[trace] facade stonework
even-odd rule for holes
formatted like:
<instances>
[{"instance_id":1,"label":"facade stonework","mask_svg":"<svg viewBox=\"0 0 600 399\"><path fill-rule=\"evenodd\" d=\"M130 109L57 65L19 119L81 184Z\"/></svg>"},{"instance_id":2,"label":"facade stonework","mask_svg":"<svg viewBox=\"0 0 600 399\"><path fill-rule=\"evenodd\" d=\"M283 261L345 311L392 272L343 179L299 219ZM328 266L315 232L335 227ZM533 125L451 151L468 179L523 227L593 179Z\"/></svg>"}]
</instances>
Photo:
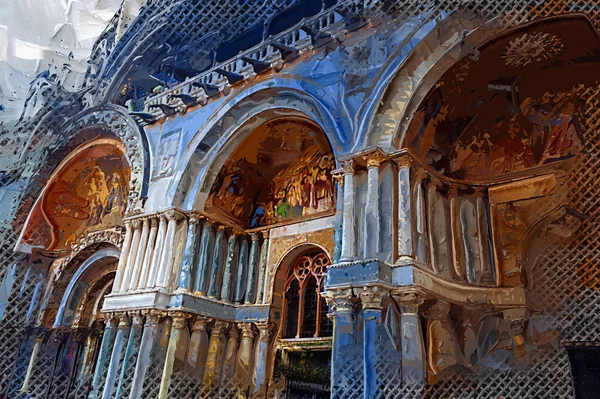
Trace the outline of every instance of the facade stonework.
<instances>
[{"instance_id":1,"label":"facade stonework","mask_svg":"<svg viewBox=\"0 0 600 399\"><path fill-rule=\"evenodd\" d=\"M64 76L38 76L18 123L0 127L0 138L21 151L0 178L0 235L0 398L237 398L584 398L591 381L581 376L581 359L588 359L589 373L600 372L600 278L598 262L600 139L599 93L600 9L587 3L519 1L440 2L271 0L262 2L126 1L95 46L84 75L65 67Z\"/></svg>"}]
</instances>

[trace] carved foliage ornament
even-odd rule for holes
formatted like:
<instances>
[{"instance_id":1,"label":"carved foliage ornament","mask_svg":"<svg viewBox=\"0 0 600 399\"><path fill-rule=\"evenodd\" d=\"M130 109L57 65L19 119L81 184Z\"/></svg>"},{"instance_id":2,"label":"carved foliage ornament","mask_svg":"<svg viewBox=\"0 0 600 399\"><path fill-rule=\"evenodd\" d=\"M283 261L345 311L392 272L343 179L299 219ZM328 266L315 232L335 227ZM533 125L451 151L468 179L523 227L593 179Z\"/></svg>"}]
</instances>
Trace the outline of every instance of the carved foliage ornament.
<instances>
[{"instance_id":1,"label":"carved foliage ornament","mask_svg":"<svg viewBox=\"0 0 600 399\"><path fill-rule=\"evenodd\" d=\"M502 57L507 66L516 67L521 67L555 58L564 51L564 45L559 37L550 33L535 32L525 34L509 42Z\"/></svg>"}]
</instances>

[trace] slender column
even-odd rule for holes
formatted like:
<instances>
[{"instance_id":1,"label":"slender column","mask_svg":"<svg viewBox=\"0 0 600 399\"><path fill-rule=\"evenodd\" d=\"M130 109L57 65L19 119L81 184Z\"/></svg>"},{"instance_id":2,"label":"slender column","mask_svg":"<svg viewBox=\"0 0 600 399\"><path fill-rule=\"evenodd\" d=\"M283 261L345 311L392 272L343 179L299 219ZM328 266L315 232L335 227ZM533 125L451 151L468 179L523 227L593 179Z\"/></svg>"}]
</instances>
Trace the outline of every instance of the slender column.
<instances>
[{"instance_id":1,"label":"slender column","mask_svg":"<svg viewBox=\"0 0 600 399\"><path fill-rule=\"evenodd\" d=\"M382 305L382 296L377 287L366 288L366 286L360 294L363 311L363 339L364 393L364 398L369 399L374 398L377 390L377 373L376 369L377 359L377 349L376 344L377 338L377 326L381 323Z\"/></svg>"},{"instance_id":2,"label":"slender column","mask_svg":"<svg viewBox=\"0 0 600 399\"><path fill-rule=\"evenodd\" d=\"M227 248L227 255L224 273L223 272L223 277L221 293L221 300L228 303L231 301L231 288L232 272L236 249L237 235L232 233L229 238Z\"/></svg>"},{"instance_id":3,"label":"slender column","mask_svg":"<svg viewBox=\"0 0 600 399\"><path fill-rule=\"evenodd\" d=\"M137 287L139 282L143 264L144 255L147 249L150 229L149 226L149 222L148 218L143 218L142 225L142 230L140 240L135 258L132 275L129 284L128 290L133 290Z\"/></svg>"},{"instance_id":4,"label":"slender column","mask_svg":"<svg viewBox=\"0 0 600 399\"><path fill-rule=\"evenodd\" d=\"M102 399L110 399L112 396L116 381L119 364L122 359L124 342L128 340L130 329L130 319L127 314L121 315L113 347L112 353L107 372L107 376L105 381L104 388L102 395Z\"/></svg>"},{"instance_id":5,"label":"slender column","mask_svg":"<svg viewBox=\"0 0 600 399\"><path fill-rule=\"evenodd\" d=\"M344 162L344 178L343 213L342 238L342 245L340 261L350 261L354 259L355 255L355 231L354 208L354 174L353 161L349 160L349 161Z\"/></svg>"},{"instance_id":6,"label":"slender column","mask_svg":"<svg viewBox=\"0 0 600 399\"><path fill-rule=\"evenodd\" d=\"M417 260L425 264L427 260L426 249L426 235L425 212L426 214L425 205L425 199L423 183L424 174L420 170L416 173L414 173L413 191L414 205L413 210L414 224L413 235L414 253Z\"/></svg>"},{"instance_id":7,"label":"slender column","mask_svg":"<svg viewBox=\"0 0 600 399\"><path fill-rule=\"evenodd\" d=\"M189 338L187 320L187 315L182 312L169 313L173 321L166 354L160 386L158 398L161 399L167 399L170 385L176 357L182 359L186 357L185 356Z\"/></svg>"},{"instance_id":8,"label":"slender column","mask_svg":"<svg viewBox=\"0 0 600 399\"><path fill-rule=\"evenodd\" d=\"M116 327L117 321L113 313L105 313L105 328L96 365L94 376L92 382L92 387L89 397L91 399L99 397L100 390L104 383L107 369L116 333Z\"/></svg>"},{"instance_id":9,"label":"slender column","mask_svg":"<svg viewBox=\"0 0 600 399\"><path fill-rule=\"evenodd\" d=\"M380 158L375 155L367 159L368 174L367 195L365 209L365 228L363 241L365 258L376 258L380 249L380 226L379 203L379 174Z\"/></svg>"},{"instance_id":10,"label":"slender column","mask_svg":"<svg viewBox=\"0 0 600 399\"><path fill-rule=\"evenodd\" d=\"M266 389L267 375L269 356L269 352L271 332L271 326L267 322L263 323L257 323L256 326L259 332L258 341L255 346L255 358L252 381L254 388L253 394L259 397L266 397ZM260 395L264 392L264 396Z\"/></svg>"},{"instance_id":11,"label":"slender column","mask_svg":"<svg viewBox=\"0 0 600 399\"><path fill-rule=\"evenodd\" d=\"M32 372L36 362L42 344L43 336L42 334L36 338L36 342L33 349L28 365L25 378L19 392L26 393L29 389L29 385L31 378Z\"/></svg>"},{"instance_id":12,"label":"slender column","mask_svg":"<svg viewBox=\"0 0 600 399\"><path fill-rule=\"evenodd\" d=\"M264 286L265 282L265 278L267 270L267 262L269 239L269 232L266 230L262 231L263 239L260 251L259 273L258 284L258 292L256 300L256 304L264 303L265 296L264 294L265 288Z\"/></svg>"},{"instance_id":13,"label":"slender column","mask_svg":"<svg viewBox=\"0 0 600 399\"><path fill-rule=\"evenodd\" d=\"M132 229L131 222L128 220L124 222L126 231L119 260L112 291L115 292L119 292L120 290L123 277L128 258L132 240Z\"/></svg>"},{"instance_id":14,"label":"slender column","mask_svg":"<svg viewBox=\"0 0 600 399\"><path fill-rule=\"evenodd\" d=\"M452 262L455 274L461 279L465 279L465 274L462 263L463 256L462 255L462 244L460 214L460 206L457 193L457 187L453 185L449 189L450 209L451 235L452 239Z\"/></svg>"},{"instance_id":15,"label":"slender column","mask_svg":"<svg viewBox=\"0 0 600 399\"><path fill-rule=\"evenodd\" d=\"M196 263L198 248L199 218L196 214L189 215L187 236L179 281L178 287L178 291L186 292L191 290L191 282L192 284L191 276L193 268Z\"/></svg>"},{"instance_id":16,"label":"slender column","mask_svg":"<svg viewBox=\"0 0 600 399\"><path fill-rule=\"evenodd\" d=\"M237 354L236 369L236 383L240 391L245 393L250 385L251 381L251 372L253 364L253 355L254 339L255 335L251 323L241 323L240 326L242 333L242 337L239 349Z\"/></svg>"},{"instance_id":17,"label":"slender column","mask_svg":"<svg viewBox=\"0 0 600 399\"><path fill-rule=\"evenodd\" d=\"M334 237L335 245L333 259L334 264L339 262L341 255L342 239L343 217L343 180L343 174L337 170L331 175L334 179L336 187L336 205L335 224Z\"/></svg>"},{"instance_id":18,"label":"slender column","mask_svg":"<svg viewBox=\"0 0 600 399\"><path fill-rule=\"evenodd\" d=\"M160 319L165 316L165 313L157 310L153 310L145 313L146 318L140 343L138 359L137 360L129 398L132 399L141 399L143 392L143 385L146 379L146 375L151 363L151 355L155 346L159 344L160 335L159 332L159 327Z\"/></svg>"},{"instance_id":19,"label":"slender column","mask_svg":"<svg viewBox=\"0 0 600 399\"><path fill-rule=\"evenodd\" d=\"M235 370L237 350L238 344L238 331L236 326L233 322L229 327L227 344L223 363L223 369L221 377L221 386L226 387L232 384Z\"/></svg>"},{"instance_id":20,"label":"slender column","mask_svg":"<svg viewBox=\"0 0 600 399\"><path fill-rule=\"evenodd\" d=\"M129 286L131 279L138 249L139 243L141 236L141 223L139 219L131 220L131 224L133 229L133 236L132 241L127 258L127 262L125 268L119 291L121 293L125 293Z\"/></svg>"},{"instance_id":21,"label":"slender column","mask_svg":"<svg viewBox=\"0 0 600 399\"><path fill-rule=\"evenodd\" d=\"M478 283L488 284L492 284L496 281L495 272L495 268L492 253L493 253L492 242L489 240L492 235L489 221L490 219L488 209L488 205L485 197L487 197L485 189L479 188L476 193L476 208L478 224L478 237L481 269L478 278Z\"/></svg>"},{"instance_id":22,"label":"slender column","mask_svg":"<svg viewBox=\"0 0 600 399\"><path fill-rule=\"evenodd\" d=\"M410 173L411 159L407 156L398 159L398 216L397 237L398 235L397 252L398 258L396 263L401 264L412 261L413 255L412 226L411 198L410 179Z\"/></svg>"},{"instance_id":23,"label":"slender column","mask_svg":"<svg viewBox=\"0 0 600 399\"><path fill-rule=\"evenodd\" d=\"M425 376L425 351L421 320L419 314L419 307L422 302L413 294L405 294L397 297L397 301L401 304L401 345L402 359L401 364L402 378L404 383L423 383Z\"/></svg>"},{"instance_id":24,"label":"slender column","mask_svg":"<svg viewBox=\"0 0 600 399\"><path fill-rule=\"evenodd\" d=\"M191 368L197 371L193 373L199 380L203 380L204 370L208 353L209 339L206 329L206 324L212 319L198 318L194 323L190 339L188 357L188 363Z\"/></svg>"},{"instance_id":25,"label":"slender column","mask_svg":"<svg viewBox=\"0 0 600 399\"><path fill-rule=\"evenodd\" d=\"M165 215L168 220L167 233L166 231L164 247L161 255L160 266L157 277L156 286L162 288L166 288L168 281L170 272L173 268L175 251L175 236L178 220L180 220L182 215L181 213L172 209L165 212Z\"/></svg>"},{"instance_id":26,"label":"slender column","mask_svg":"<svg viewBox=\"0 0 600 399\"><path fill-rule=\"evenodd\" d=\"M228 323L220 320L214 322L210 337L208 352L204 374L203 385L206 388L214 388L218 386L220 379L221 372L223 364L224 353L226 344L226 337L224 333Z\"/></svg>"},{"instance_id":27,"label":"slender column","mask_svg":"<svg viewBox=\"0 0 600 399\"><path fill-rule=\"evenodd\" d=\"M166 232L167 228L167 220L165 214L158 215L159 221L159 225L155 243L150 266L146 288L152 288L156 285L156 281L161 262L162 253L164 249L164 245Z\"/></svg>"},{"instance_id":28,"label":"slender column","mask_svg":"<svg viewBox=\"0 0 600 399\"><path fill-rule=\"evenodd\" d=\"M254 296L257 291L256 288L256 272L258 262L259 242L258 236L256 233L252 233L251 236L252 241L250 249L248 275L246 288L245 303L254 303Z\"/></svg>"},{"instance_id":29,"label":"slender column","mask_svg":"<svg viewBox=\"0 0 600 399\"><path fill-rule=\"evenodd\" d=\"M246 237L242 235L241 240L240 250L238 260L236 283L234 298L234 304L241 304L243 301L246 288L246 278L248 262L248 242Z\"/></svg>"},{"instance_id":30,"label":"slender column","mask_svg":"<svg viewBox=\"0 0 600 399\"><path fill-rule=\"evenodd\" d=\"M158 225L158 221L156 217L151 217L149 222L150 224L150 230L148 239L142 263L141 274L138 283L135 288L138 289L142 289L147 288L148 278L150 271L152 261L152 257L154 252L157 233Z\"/></svg>"},{"instance_id":31,"label":"slender column","mask_svg":"<svg viewBox=\"0 0 600 399\"><path fill-rule=\"evenodd\" d=\"M206 220L203 227L202 237L200 247L200 257L196 275L195 287L194 290L202 295L206 292L205 287L206 276L208 273L208 268L211 258L211 252L213 237L212 221Z\"/></svg>"},{"instance_id":32,"label":"slender column","mask_svg":"<svg viewBox=\"0 0 600 399\"><path fill-rule=\"evenodd\" d=\"M213 258L212 261L212 266L210 270L209 282L209 286L207 295L214 298L218 296L219 275L221 270L223 246L223 242L225 226L221 225L217 228L217 233L215 241Z\"/></svg>"},{"instance_id":33,"label":"slender column","mask_svg":"<svg viewBox=\"0 0 600 399\"><path fill-rule=\"evenodd\" d=\"M344 375L350 372L357 376L361 375L363 370L352 369L348 368L358 363L356 359L362 359L362 349L357 345L357 341L354 318L354 310L352 300L352 290L333 290L326 293L326 298L332 312L333 326L331 385L332 391L346 388Z\"/></svg>"},{"instance_id":34,"label":"slender column","mask_svg":"<svg viewBox=\"0 0 600 399\"><path fill-rule=\"evenodd\" d=\"M440 373L445 369L453 366L459 363L459 355L460 351L454 327L450 319L450 303L438 300L428 309L427 320L427 356L428 382L433 383L437 380Z\"/></svg>"},{"instance_id":35,"label":"slender column","mask_svg":"<svg viewBox=\"0 0 600 399\"><path fill-rule=\"evenodd\" d=\"M115 396L115 399L125 398L129 392L125 388L123 385L127 374L131 366L132 361L138 354L136 350L137 341L140 339L143 327L144 317L140 311L132 312L132 322L124 357L120 373L119 380Z\"/></svg>"}]
</instances>

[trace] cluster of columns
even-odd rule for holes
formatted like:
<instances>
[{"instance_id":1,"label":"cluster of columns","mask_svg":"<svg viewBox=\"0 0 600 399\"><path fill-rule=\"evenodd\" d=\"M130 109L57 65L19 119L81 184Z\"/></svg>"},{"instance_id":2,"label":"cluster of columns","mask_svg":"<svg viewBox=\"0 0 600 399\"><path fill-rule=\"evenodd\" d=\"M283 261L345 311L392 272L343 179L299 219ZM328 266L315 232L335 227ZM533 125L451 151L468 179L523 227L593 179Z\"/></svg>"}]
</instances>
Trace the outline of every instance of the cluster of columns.
<instances>
[{"instance_id":1,"label":"cluster of columns","mask_svg":"<svg viewBox=\"0 0 600 399\"><path fill-rule=\"evenodd\" d=\"M495 268L493 244L491 238L491 222L486 188L482 186L469 186L444 180L427 172L423 166L417 163L409 152L388 159L380 151L374 151L355 159L343 161L342 168L337 174L339 189L344 191L340 204L342 216L340 262L355 261L358 255L357 245L362 245L364 259L377 258L381 247L380 222L380 169L388 162L393 162L396 172L395 192L390 200L395 204L395 224L393 237L394 257L396 265L412 264L427 268L443 277L475 284L497 284L497 272ZM356 176L358 172L364 173L366 166L367 186L366 204L357 204ZM365 209L361 232L357 230L356 210L359 205Z\"/></svg>"},{"instance_id":2,"label":"cluster of columns","mask_svg":"<svg viewBox=\"0 0 600 399\"><path fill-rule=\"evenodd\" d=\"M125 222L126 232L112 293L123 294L149 290L188 292L234 304L260 304L266 301L265 289L268 243L268 231L242 233L195 213L186 214L175 209L170 209L163 213L133 218Z\"/></svg>"},{"instance_id":3,"label":"cluster of columns","mask_svg":"<svg viewBox=\"0 0 600 399\"><path fill-rule=\"evenodd\" d=\"M384 323L382 316L383 305L389 294L375 286L352 289L331 289L326 293L331 312L329 316L333 319L334 327L332 350L332 398L342 398L360 391L365 399L377 397L378 393L382 391L385 385L397 385L423 382L426 374L426 360L425 343L418 309L421 303L416 297L396 296L394 302L401 306L388 305L386 318L397 317L397 321ZM381 363L386 363L384 368Z\"/></svg>"},{"instance_id":4,"label":"cluster of columns","mask_svg":"<svg viewBox=\"0 0 600 399\"><path fill-rule=\"evenodd\" d=\"M266 267L268 244L268 231L254 232L249 234L236 232L205 217L195 214L190 214L189 219L186 242L179 279L178 292L190 292L223 301L227 303L244 304L259 304L265 301L265 291Z\"/></svg>"},{"instance_id":5,"label":"cluster of columns","mask_svg":"<svg viewBox=\"0 0 600 399\"><path fill-rule=\"evenodd\" d=\"M119 398L140 399L156 391L159 399L169 398L174 373L187 371L185 378L197 378L199 389L204 392L215 392L224 387L230 392L235 391L255 397L266 391L270 353L272 329L268 323L233 322L193 316L187 313L178 311L168 312L157 310L146 310L127 313L107 314L105 332L101 343L89 398ZM156 388L149 387L153 382L148 373L157 367L161 368L160 385ZM133 378L127 378L126 373L133 373Z\"/></svg>"}]
</instances>

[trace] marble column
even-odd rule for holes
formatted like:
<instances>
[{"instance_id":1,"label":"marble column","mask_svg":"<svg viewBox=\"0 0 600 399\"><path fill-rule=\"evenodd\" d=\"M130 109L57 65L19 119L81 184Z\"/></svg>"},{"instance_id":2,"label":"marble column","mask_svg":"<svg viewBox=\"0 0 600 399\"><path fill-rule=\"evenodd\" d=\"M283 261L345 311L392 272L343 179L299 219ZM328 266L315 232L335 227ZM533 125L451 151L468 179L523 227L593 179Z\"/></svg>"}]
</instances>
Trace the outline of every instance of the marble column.
<instances>
[{"instance_id":1,"label":"marble column","mask_svg":"<svg viewBox=\"0 0 600 399\"><path fill-rule=\"evenodd\" d=\"M452 263L455 275L457 276L459 280L464 280L466 277L463 261L463 249L462 228L460 218L460 206L457 189L456 185L452 185L449 190L450 214L451 231L452 251Z\"/></svg>"},{"instance_id":2,"label":"marble column","mask_svg":"<svg viewBox=\"0 0 600 399\"><path fill-rule=\"evenodd\" d=\"M492 234L490 226L490 220L489 205L487 199L487 193L485 188L478 188L476 192L476 209L478 225L478 237L481 269L477 279L480 284L493 285L496 280L496 272L493 257L493 244L491 240Z\"/></svg>"},{"instance_id":3,"label":"marble column","mask_svg":"<svg viewBox=\"0 0 600 399\"><path fill-rule=\"evenodd\" d=\"M178 291L183 292L187 292L192 290L192 281L193 269L196 264L198 249L199 218L196 214L189 215L187 236L182 263L182 267L179 279L178 287Z\"/></svg>"},{"instance_id":4,"label":"marble column","mask_svg":"<svg viewBox=\"0 0 600 399\"><path fill-rule=\"evenodd\" d=\"M410 263L414 257L413 248L412 228L411 185L410 178L411 158L407 155L397 159L398 175L398 216L397 235L398 239L397 246L397 259L396 264L401 264Z\"/></svg>"},{"instance_id":5,"label":"marble column","mask_svg":"<svg viewBox=\"0 0 600 399\"><path fill-rule=\"evenodd\" d=\"M419 307L422 302L415 294L408 293L395 297L401 308L400 326L401 338L401 352L402 356L401 367L403 383L423 383L425 378L426 356L424 339L419 311Z\"/></svg>"},{"instance_id":6,"label":"marble column","mask_svg":"<svg viewBox=\"0 0 600 399\"><path fill-rule=\"evenodd\" d=\"M158 397L160 399L167 399L169 395L169 389L176 359L184 360L186 355L189 337L187 321L188 316L183 312L173 312L169 314L172 320L172 325L167 348Z\"/></svg>"},{"instance_id":7,"label":"marble column","mask_svg":"<svg viewBox=\"0 0 600 399\"><path fill-rule=\"evenodd\" d=\"M113 395L117 382L116 379L118 372L119 366L124 356L124 352L123 348L124 344L128 339L130 331L130 326L131 318L125 313L120 316L120 319L112 350L110 361L108 367L102 395L102 399L110 399Z\"/></svg>"},{"instance_id":8,"label":"marble column","mask_svg":"<svg viewBox=\"0 0 600 399\"><path fill-rule=\"evenodd\" d=\"M363 343L364 389L363 394L365 399L375 398L377 387L378 376L376 371L378 349L376 345L378 338L378 327L381 323L382 307L382 294L377 287L365 287L360 293L360 297L362 305L363 318Z\"/></svg>"},{"instance_id":9,"label":"marble column","mask_svg":"<svg viewBox=\"0 0 600 399\"><path fill-rule=\"evenodd\" d=\"M263 323L257 323L256 326L259 332L255 346L255 358L252 377L253 393L254 397L267 397L266 387L268 378L269 354L271 335L271 326L266 322Z\"/></svg>"},{"instance_id":10,"label":"marble column","mask_svg":"<svg viewBox=\"0 0 600 399\"><path fill-rule=\"evenodd\" d=\"M212 228L213 222L209 220L205 220L203 227L202 236L200 246L199 260L195 278L194 291L195 291L202 295L206 292L205 286L206 285L206 276L208 273L208 268L210 264L212 255L212 242L214 237L214 233Z\"/></svg>"},{"instance_id":11,"label":"marble column","mask_svg":"<svg viewBox=\"0 0 600 399\"><path fill-rule=\"evenodd\" d=\"M236 272L236 281L234 297L234 303L239 304L243 303L246 289L246 281L248 262L248 242L246 237L242 235L241 240L240 249L238 259L238 263Z\"/></svg>"},{"instance_id":12,"label":"marble column","mask_svg":"<svg viewBox=\"0 0 600 399\"><path fill-rule=\"evenodd\" d=\"M29 360L28 366L24 380L19 392L26 393L29 389L29 385L34 367L41 347L42 345L43 335L41 335L36 338L36 342L33 348L32 353Z\"/></svg>"},{"instance_id":13,"label":"marble column","mask_svg":"<svg viewBox=\"0 0 600 399\"><path fill-rule=\"evenodd\" d=\"M344 262L353 260L356 254L355 230L354 209L354 172L353 161L349 160L344 162L344 184L343 207L342 243L341 254L340 261Z\"/></svg>"},{"instance_id":14,"label":"marble column","mask_svg":"<svg viewBox=\"0 0 600 399\"><path fill-rule=\"evenodd\" d=\"M236 360L238 345L238 330L235 324L231 323L228 330L228 336L224 359L223 362L223 369L221 375L221 386L227 387L233 384L233 380L235 373Z\"/></svg>"},{"instance_id":15,"label":"marble column","mask_svg":"<svg viewBox=\"0 0 600 399\"><path fill-rule=\"evenodd\" d=\"M379 199L379 174L380 158L374 155L367 159L368 176L367 189L367 195L365 207L365 226L363 240L365 258L376 258L380 250L380 230Z\"/></svg>"},{"instance_id":16,"label":"marble column","mask_svg":"<svg viewBox=\"0 0 600 399\"><path fill-rule=\"evenodd\" d=\"M144 217L142 220L142 230L138 247L135 256L135 260L133 265L133 269L129 283L128 290L134 290L138 285L140 279L140 275L142 270L143 262L144 255L147 249L150 229L148 217Z\"/></svg>"},{"instance_id":17,"label":"marble column","mask_svg":"<svg viewBox=\"0 0 600 399\"><path fill-rule=\"evenodd\" d=\"M261 247L260 251L260 255L258 277L256 304L264 303L265 297L265 279L267 271L267 260L268 254L269 236L269 232L266 230L262 232L263 238Z\"/></svg>"},{"instance_id":18,"label":"marble column","mask_svg":"<svg viewBox=\"0 0 600 399\"><path fill-rule=\"evenodd\" d=\"M139 355L137 345L142 333L144 317L140 311L131 312L131 327L123 360L120 373L116 392L115 399L127 398L130 391L123 386L123 382L125 381L126 375L129 372L130 368L135 366L132 362Z\"/></svg>"},{"instance_id":19,"label":"marble column","mask_svg":"<svg viewBox=\"0 0 600 399\"><path fill-rule=\"evenodd\" d=\"M122 246L121 252L113 286L112 292L118 292L120 291L124 273L128 258L131 245L132 237L132 229L131 222L128 220L124 222L126 231Z\"/></svg>"},{"instance_id":20,"label":"marble column","mask_svg":"<svg viewBox=\"0 0 600 399\"><path fill-rule=\"evenodd\" d=\"M223 275L221 292L220 299L227 303L231 303L231 287L233 271L233 264L235 259L235 255L237 246L237 235L232 233L228 240L227 251L227 255L225 263L225 267Z\"/></svg>"},{"instance_id":21,"label":"marble column","mask_svg":"<svg viewBox=\"0 0 600 399\"><path fill-rule=\"evenodd\" d=\"M236 358L235 381L241 394L245 394L248 390L251 384L251 376L253 365L253 357L254 339L255 335L251 323L241 323L239 325L242 333L242 337Z\"/></svg>"},{"instance_id":22,"label":"marble column","mask_svg":"<svg viewBox=\"0 0 600 399\"><path fill-rule=\"evenodd\" d=\"M165 215L168 220L167 231L165 237L164 247L161 255L160 264L157 276L156 286L163 289L167 288L170 272L174 266L175 248L175 237L178 221L181 219L182 215L179 211L172 209L165 212Z\"/></svg>"},{"instance_id":23,"label":"marble column","mask_svg":"<svg viewBox=\"0 0 600 399\"><path fill-rule=\"evenodd\" d=\"M248 264L249 264L245 298L245 303L254 303L255 293L257 292L256 281L257 268L259 259L259 239L257 233L251 233L251 243L249 259Z\"/></svg>"},{"instance_id":24,"label":"marble column","mask_svg":"<svg viewBox=\"0 0 600 399\"><path fill-rule=\"evenodd\" d=\"M335 244L333 258L332 260L334 264L339 262L341 255L342 240L343 218L343 175L336 170L333 174L336 190L336 208L335 221L334 240Z\"/></svg>"},{"instance_id":25,"label":"marble column","mask_svg":"<svg viewBox=\"0 0 600 399\"><path fill-rule=\"evenodd\" d=\"M137 253L141 236L141 223L140 219L136 219L131 221L131 225L133 230L133 235L131 244L127 258L127 260L119 290L120 293L125 293L129 287L135 263Z\"/></svg>"},{"instance_id":26,"label":"marble column","mask_svg":"<svg viewBox=\"0 0 600 399\"><path fill-rule=\"evenodd\" d=\"M206 324L212 320L200 317L193 323L192 332L189 343L189 348L187 360L190 367L193 370L192 373L198 380L202 381L207 358L209 343L209 337L206 331Z\"/></svg>"},{"instance_id":27,"label":"marble column","mask_svg":"<svg viewBox=\"0 0 600 399\"><path fill-rule=\"evenodd\" d=\"M443 370L456 365L461 357L458 341L455 331L455 327L450 320L450 303L439 300L429 307L427 317L427 351L428 357L427 366L428 383L435 383Z\"/></svg>"},{"instance_id":28,"label":"marble column","mask_svg":"<svg viewBox=\"0 0 600 399\"><path fill-rule=\"evenodd\" d=\"M146 288L152 288L156 285L156 281L161 262L162 253L164 249L165 238L167 227L167 220L165 214L158 215L159 224L151 260L150 267L148 274L148 278Z\"/></svg>"},{"instance_id":29,"label":"marble column","mask_svg":"<svg viewBox=\"0 0 600 399\"><path fill-rule=\"evenodd\" d=\"M216 388L219 384L226 345L226 338L225 333L228 323L220 320L216 320L213 325L210 336L209 345L205 369L204 372L203 385L205 389L209 389Z\"/></svg>"},{"instance_id":30,"label":"marble column","mask_svg":"<svg viewBox=\"0 0 600 399\"><path fill-rule=\"evenodd\" d=\"M363 373L362 348L359 344L359 340L355 328L355 313L352 300L352 292L349 288L348 290L329 290L325 295L328 303L330 307L333 321L333 329L331 381L332 398L337 398L334 393L342 391L346 388L344 375L350 373L357 378L361 378Z\"/></svg>"},{"instance_id":31,"label":"marble column","mask_svg":"<svg viewBox=\"0 0 600 399\"><path fill-rule=\"evenodd\" d=\"M413 232L413 239L414 249L413 249L416 260L423 264L427 264L426 241L426 223L425 219L426 213L425 203L424 174L421 170L413 173L413 211L414 209L413 218L414 225Z\"/></svg>"},{"instance_id":32,"label":"marble column","mask_svg":"<svg viewBox=\"0 0 600 399\"><path fill-rule=\"evenodd\" d=\"M116 333L117 321L113 313L105 313L105 327L97 361L94 374L92 381L92 388L88 398L94 399L99 397L100 391L104 384L107 370L111 355Z\"/></svg>"},{"instance_id":33,"label":"marble column","mask_svg":"<svg viewBox=\"0 0 600 399\"><path fill-rule=\"evenodd\" d=\"M222 256L223 250L223 243L225 228L226 226L220 225L217 230L212 261L212 265L210 269L209 280L209 285L207 293L207 296L214 298L217 298L219 295L218 289L220 281L221 266L223 262Z\"/></svg>"},{"instance_id":34,"label":"marble column","mask_svg":"<svg viewBox=\"0 0 600 399\"><path fill-rule=\"evenodd\" d=\"M155 350L155 346L159 345L160 335L160 320L167 315L159 310L143 311L146 317L140 342L139 353L136 364L129 399L141 399L143 394L143 387L147 376L148 370L151 366L152 354Z\"/></svg>"},{"instance_id":35,"label":"marble column","mask_svg":"<svg viewBox=\"0 0 600 399\"><path fill-rule=\"evenodd\" d=\"M150 271L152 260L153 255L155 248L158 226L158 221L156 217L151 217L149 222L150 224L150 231L142 263L142 267L140 277L138 283L135 288L138 289L146 289L148 282L148 278Z\"/></svg>"}]
</instances>

